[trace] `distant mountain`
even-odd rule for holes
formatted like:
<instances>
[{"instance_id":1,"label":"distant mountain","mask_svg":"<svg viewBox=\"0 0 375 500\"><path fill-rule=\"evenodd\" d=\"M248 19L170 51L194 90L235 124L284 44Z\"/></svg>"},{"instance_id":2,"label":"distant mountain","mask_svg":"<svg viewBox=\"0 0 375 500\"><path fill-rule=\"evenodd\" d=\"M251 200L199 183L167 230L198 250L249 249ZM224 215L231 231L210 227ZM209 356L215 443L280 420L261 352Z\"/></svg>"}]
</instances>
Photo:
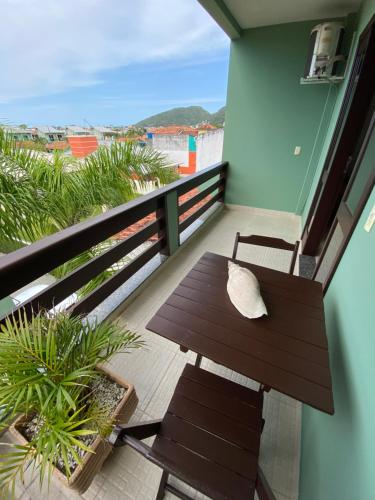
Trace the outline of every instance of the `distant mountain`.
<instances>
[{"instance_id":1,"label":"distant mountain","mask_svg":"<svg viewBox=\"0 0 375 500\"><path fill-rule=\"evenodd\" d=\"M225 121L225 106L221 108L216 112L211 114L211 116L210 123L212 123L214 125L223 125Z\"/></svg>"},{"instance_id":2,"label":"distant mountain","mask_svg":"<svg viewBox=\"0 0 375 500\"><path fill-rule=\"evenodd\" d=\"M149 117L135 124L137 126L146 127L157 126L180 125L195 125L204 122L208 122L217 125L223 125L225 114L225 107L221 108L215 113L211 113L199 106L191 106L189 107L185 107L175 108Z\"/></svg>"}]
</instances>

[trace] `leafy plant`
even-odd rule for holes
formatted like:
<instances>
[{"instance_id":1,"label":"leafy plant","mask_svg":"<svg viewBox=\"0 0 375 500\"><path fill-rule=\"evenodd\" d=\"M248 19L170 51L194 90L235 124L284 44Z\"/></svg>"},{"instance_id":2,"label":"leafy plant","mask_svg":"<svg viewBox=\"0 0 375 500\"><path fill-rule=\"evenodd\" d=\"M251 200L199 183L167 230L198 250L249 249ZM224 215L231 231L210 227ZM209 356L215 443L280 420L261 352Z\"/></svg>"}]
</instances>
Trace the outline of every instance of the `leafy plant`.
<instances>
[{"instance_id":1,"label":"leafy plant","mask_svg":"<svg viewBox=\"0 0 375 500\"><path fill-rule=\"evenodd\" d=\"M113 207L137 197L137 187L142 186L151 179L158 179L162 185L177 179L175 171L168 165L164 156L150 147L140 148L135 142L115 143L108 147L101 147L82 161L57 152L49 158L42 154L19 147L9 134L0 127L0 243L2 248L12 248L29 244ZM86 255L79 256L57 270L59 277L64 276L98 253L99 247L86 250ZM99 276L96 283L101 282L115 271L109 269ZM86 292L92 289L92 282L85 288Z\"/></svg>"},{"instance_id":2,"label":"leafy plant","mask_svg":"<svg viewBox=\"0 0 375 500\"><path fill-rule=\"evenodd\" d=\"M16 317L7 318L0 331L0 406L6 416L2 423L2 428L7 427L17 414L25 414L33 423L36 430L29 440L28 445L12 445L12 450L0 456L0 488L4 494L14 487L17 476L22 475L27 463L31 461L35 469L39 469L39 476L41 485L46 476L50 477L54 464L62 463L65 475L69 478L71 474L69 457L73 458L77 464L81 464L81 455L91 448L84 442L85 437L108 432L109 410L96 401L95 407L90 407L90 393L93 381L101 376L96 367L110 359L117 352L128 352L143 345L139 336L114 324L104 323L92 324L80 317L72 317L63 312L51 317L44 313L37 314L29 322L23 312Z\"/></svg>"},{"instance_id":3,"label":"leafy plant","mask_svg":"<svg viewBox=\"0 0 375 500\"><path fill-rule=\"evenodd\" d=\"M125 137L130 138L136 138L142 136L146 133L146 129L143 127L131 126L133 127L129 127L124 135Z\"/></svg>"}]
</instances>

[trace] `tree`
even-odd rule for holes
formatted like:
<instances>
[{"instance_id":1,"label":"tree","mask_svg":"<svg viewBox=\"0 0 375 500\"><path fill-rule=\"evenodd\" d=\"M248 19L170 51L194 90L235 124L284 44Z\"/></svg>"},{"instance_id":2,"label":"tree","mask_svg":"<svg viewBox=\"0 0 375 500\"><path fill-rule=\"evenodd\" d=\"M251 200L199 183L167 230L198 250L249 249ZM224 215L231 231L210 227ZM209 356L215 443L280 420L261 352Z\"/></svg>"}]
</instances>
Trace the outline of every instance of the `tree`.
<instances>
[{"instance_id":1,"label":"tree","mask_svg":"<svg viewBox=\"0 0 375 500\"><path fill-rule=\"evenodd\" d=\"M131 126L133 127L129 127L125 134L125 137L130 138L134 138L142 136L146 133L146 129L143 127Z\"/></svg>"},{"instance_id":2,"label":"tree","mask_svg":"<svg viewBox=\"0 0 375 500\"><path fill-rule=\"evenodd\" d=\"M176 172L168 165L164 156L149 147L140 148L135 142L115 143L108 147L101 147L94 153L81 161L69 156L64 156L59 152L54 153L51 160L38 152L20 148L4 130L0 129L0 247L13 248L29 244L99 213L135 198L138 194L136 180L141 186L151 179L158 179L163 185L176 179ZM87 251L55 270L55 274L60 277L66 274L102 251L101 245ZM107 270L98 278L99 282L109 277Z\"/></svg>"}]
</instances>

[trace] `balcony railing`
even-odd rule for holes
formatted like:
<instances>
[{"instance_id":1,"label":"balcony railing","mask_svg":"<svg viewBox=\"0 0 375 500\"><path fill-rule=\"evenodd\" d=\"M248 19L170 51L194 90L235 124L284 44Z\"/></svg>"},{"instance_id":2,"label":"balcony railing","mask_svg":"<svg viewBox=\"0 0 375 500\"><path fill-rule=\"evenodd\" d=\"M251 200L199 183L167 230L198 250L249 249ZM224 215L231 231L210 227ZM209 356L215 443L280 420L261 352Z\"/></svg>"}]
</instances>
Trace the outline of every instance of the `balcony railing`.
<instances>
[{"instance_id":1,"label":"balcony railing","mask_svg":"<svg viewBox=\"0 0 375 500\"><path fill-rule=\"evenodd\" d=\"M151 244L135 258L126 264L90 293L79 300L68 309L72 315L89 313L138 271L159 252L167 256L173 254L180 245L180 234L213 205L224 200L227 163L222 162L138 198L45 238L37 242L4 256L0 260L0 300L91 248L97 245L153 213L155 218L125 239L57 281L17 307L13 312L23 308L28 317L41 309L50 309L65 299L155 235ZM200 186L198 193L188 200L179 205L179 197ZM203 204L185 219L180 221L181 216L203 200Z\"/></svg>"}]
</instances>

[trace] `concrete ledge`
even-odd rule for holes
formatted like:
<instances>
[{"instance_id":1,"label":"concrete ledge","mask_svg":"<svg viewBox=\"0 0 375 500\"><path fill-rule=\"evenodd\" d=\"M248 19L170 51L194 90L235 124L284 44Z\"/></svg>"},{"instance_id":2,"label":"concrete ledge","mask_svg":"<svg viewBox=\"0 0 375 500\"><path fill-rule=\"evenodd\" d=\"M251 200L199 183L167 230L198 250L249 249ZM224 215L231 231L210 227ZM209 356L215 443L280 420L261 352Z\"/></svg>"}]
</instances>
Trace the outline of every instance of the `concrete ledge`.
<instances>
[{"instance_id":1,"label":"concrete ledge","mask_svg":"<svg viewBox=\"0 0 375 500\"><path fill-rule=\"evenodd\" d=\"M244 212L247 212L258 215L266 215L274 217L280 217L280 216L289 218L293 220L300 220L301 218L300 216L292 212L280 211L269 209L255 207L251 207L243 205L231 204L225 204L225 207L229 210L236 210Z\"/></svg>"}]
</instances>

